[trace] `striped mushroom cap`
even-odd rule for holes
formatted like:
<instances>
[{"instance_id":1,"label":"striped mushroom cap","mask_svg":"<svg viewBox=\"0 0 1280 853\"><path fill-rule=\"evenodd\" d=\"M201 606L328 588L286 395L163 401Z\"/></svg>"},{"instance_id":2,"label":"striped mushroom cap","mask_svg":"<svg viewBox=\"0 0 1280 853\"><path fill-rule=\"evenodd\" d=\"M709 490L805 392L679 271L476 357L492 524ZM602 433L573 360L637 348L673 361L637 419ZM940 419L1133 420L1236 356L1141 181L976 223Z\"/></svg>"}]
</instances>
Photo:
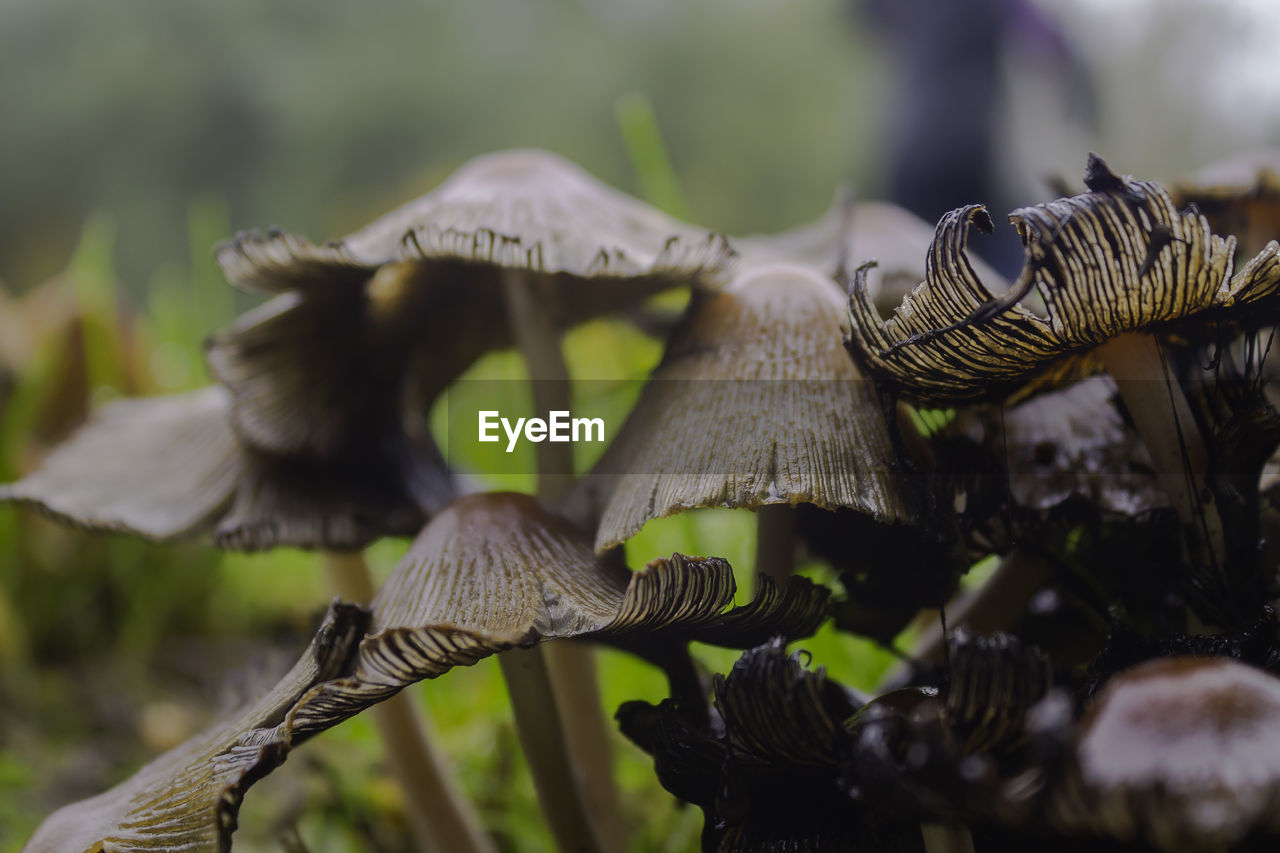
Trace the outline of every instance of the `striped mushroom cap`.
<instances>
[{"instance_id":1,"label":"striped mushroom cap","mask_svg":"<svg viewBox=\"0 0 1280 853\"><path fill-rule=\"evenodd\" d=\"M216 257L228 280L247 289L279 295L210 340L206 357L215 376L232 390L236 429L251 445L274 453L326 457L339 453L370 418L389 419L396 410L421 408L485 351L510 345L513 338L502 306L502 276L517 273L551 290L557 321L562 327L630 305L673 286L711 282L733 255L724 239L681 223L601 183L571 163L544 151L520 150L491 154L471 161L431 193L405 205L342 240L317 246L301 237L278 232L242 234L217 248Z\"/></svg>"},{"instance_id":2,"label":"striped mushroom cap","mask_svg":"<svg viewBox=\"0 0 1280 853\"><path fill-rule=\"evenodd\" d=\"M1080 724L1073 767L1049 795L1049 820L1066 831L1142 841L1165 851L1223 851L1255 831L1280 832L1280 678L1226 658L1162 658L1135 667L1111 679Z\"/></svg>"},{"instance_id":3,"label":"striped mushroom cap","mask_svg":"<svg viewBox=\"0 0 1280 853\"><path fill-rule=\"evenodd\" d=\"M735 591L732 568L723 559L671 556L635 572L596 556L586 535L524 494L501 493L460 497L426 527L371 603L373 612L337 603L297 665L269 692L148 765L110 791L59 810L37 830L30 850L106 849L123 853L180 849L200 853L227 851L245 790L284 761L291 748L414 683L514 646L528 646L550 638L650 637L678 642L693 640L735 646L757 643L770 636L802 637L812 633L825 617L826 590L798 577L783 587L765 586L754 602L731 608Z\"/></svg>"},{"instance_id":4,"label":"striped mushroom cap","mask_svg":"<svg viewBox=\"0 0 1280 853\"><path fill-rule=\"evenodd\" d=\"M1234 239L1213 236L1205 219L1193 210L1179 212L1165 189L1158 184L1118 177L1096 156L1090 161L1084 194L1014 211L1010 217L1022 236L1029 258L1008 294L997 296L978 278L964 250L970 224L989 231L993 223L983 207L972 204L943 216L928 259L926 278L885 322L870 303L860 273L851 304L854 346L874 374L892 381L908 399L933 404L1017 398L1098 372L1102 366L1091 350L1124 332L1259 322L1274 314L1280 287L1280 245L1273 243L1233 276ZM1035 287L1043 298L1047 316L1037 314L1019 303Z\"/></svg>"},{"instance_id":5,"label":"striped mushroom cap","mask_svg":"<svg viewBox=\"0 0 1280 853\"><path fill-rule=\"evenodd\" d=\"M253 550L284 545L338 549L362 547L382 535L410 535L421 527L429 513L448 502L453 492L451 478L429 437L415 441L403 434L398 445L383 444L378 454L357 453L326 461L276 457L246 445L232 429L230 394L220 386L187 393L112 402L45 459L41 467L20 481L0 487L0 500L25 503L77 527L134 534L155 541L170 541L210 533L219 547Z\"/></svg>"},{"instance_id":6,"label":"striped mushroom cap","mask_svg":"<svg viewBox=\"0 0 1280 853\"><path fill-rule=\"evenodd\" d=\"M592 492L601 511L595 547L604 550L629 538L647 521L697 507L758 507L770 504L811 504L828 509L851 507L885 522L908 521L914 516L894 466L891 442L874 387L841 346L847 331L839 292L832 281L805 267L779 265L746 271L722 291L694 300L629 417L578 493Z\"/></svg>"}]
</instances>

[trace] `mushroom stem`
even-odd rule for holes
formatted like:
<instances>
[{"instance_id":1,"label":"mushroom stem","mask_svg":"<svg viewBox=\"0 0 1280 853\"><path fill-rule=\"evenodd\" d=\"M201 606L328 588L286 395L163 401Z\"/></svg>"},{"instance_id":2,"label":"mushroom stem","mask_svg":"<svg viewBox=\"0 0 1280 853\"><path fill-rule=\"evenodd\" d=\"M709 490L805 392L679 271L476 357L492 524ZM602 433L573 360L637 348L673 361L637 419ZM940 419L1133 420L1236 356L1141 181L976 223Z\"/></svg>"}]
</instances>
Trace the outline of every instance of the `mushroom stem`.
<instances>
[{"instance_id":1,"label":"mushroom stem","mask_svg":"<svg viewBox=\"0 0 1280 853\"><path fill-rule=\"evenodd\" d=\"M560 851L603 851L601 828L593 818L597 816L586 799L581 777L570 760L570 753L564 745L567 736L562 716L556 713L558 699L552 687L553 681L542 646L529 649L513 649L499 655L498 659L510 694L519 740L530 769L541 807Z\"/></svg>"},{"instance_id":2,"label":"mushroom stem","mask_svg":"<svg viewBox=\"0 0 1280 853\"><path fill-rule=\"evenodd\" d=\"M600 698L593 651L588 645L552 642L525 653L538 658L537 665L504 664L503 669L516 711L516 722L527 759L533 769L539 800L555 835L565 849L580 849L580 845L565 846L569 822L575 824L574 839L594 830L593 849L620 850L625 846L605 715ZM548 282L515 270L506 270L502 279L508 319L531 380L534 409L538 412L568 411L570 407L569 371L565 363ZM573 484L572 443L537 443L538 498L550 506ZM550 704L535 697L542 692L557 698ZM522 677L512 678L518 668Z\"/></svg>"},{"instance_id":3,"label":"mushroom stem","mask_svg":"<svg viewBox=\"0 0 1280 853\"><path fill-rule=\"evenodd\" d=\"M1163 489L1173 502L1186 533L1190 555L1195 562L1209 567L1217 564L1224 558L1225 542L1222 523L1210 491L1206 487L1207 461L1206 447L1182 390L1168 375L1157 339L1148 333L1129 332L1100 345L1096 351L1105 368L1116 381L1120 394L1151 457Z\"/></svg>"},{"instance_id":4,"label":"mushroom stem","mask_svg":"<svg viewBox=\"0 0 1280 853\"><path fill-rule=\"evenodd\" d=\"M785 584L794 569L797 525L795 509L791 504L772 504L757 507L757 538L755 568L757 577L761 574L766 575L781 585Z\"/></svg>"},{"instance_id":5,"label":"mushroom stem","mask_svg":"<svg viewBox=\"0 0 1280 853\"><path fill-rule=\"evenodd\" d=\"M496 848L484 831L478 815L456 784L446 757L433 746L429 716L407 689L372 707L369 711L385 748L388 763L406 798L406 811L417 845L429 853L496 853ZM322 556L332 589L345 601L367 605L373 597L374 587L366 561L360 551L344 552L327 551Z\"/></svg>"}]
</instances>

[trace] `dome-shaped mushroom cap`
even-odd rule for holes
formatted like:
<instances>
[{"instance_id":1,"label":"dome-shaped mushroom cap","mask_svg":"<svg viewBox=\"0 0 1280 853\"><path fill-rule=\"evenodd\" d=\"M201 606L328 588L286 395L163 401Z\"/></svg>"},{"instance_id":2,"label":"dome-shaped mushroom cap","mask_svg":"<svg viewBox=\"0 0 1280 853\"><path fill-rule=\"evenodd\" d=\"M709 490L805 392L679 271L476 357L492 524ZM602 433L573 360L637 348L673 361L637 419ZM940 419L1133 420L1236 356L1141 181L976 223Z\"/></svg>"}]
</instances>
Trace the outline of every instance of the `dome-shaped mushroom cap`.
<instances>
[{"instance_id":1,"label":"dome-shaped mushroom cap","mask_svg":"<svg viewBox=\"0 0 1280 853\"><path fill-rule=\"evenodd\" d=\"M842 347L847 328L840 293L832 281L805 267L778 265L744 272L723 291L695 300L628 419L575 499L603 506L595 543L601 550L631 537L646 521L696 507L757 507L768 504L810 503L825 508L852 507L883 521L908 521L912 515L894 470L891 442L874 388Z\"/></svg>"},{"instance_id":2,"label":"dome-shaped mushroom cap","mask_svg":"<svg viewBox=\"0 0 1280 853\"><path fill-rule=\"evenodd\" d=\"M1078 775L1075 796L1055 796L1056 820L1067 829L1105 832L1125 839L1140 835L1163 850L1221 850L1257 829L1280 827L1280 678L1226 658L1166 658L1148 662L1113 678L1081 722L1076 752Z\"/></svg>"},{"instance_id":3,"label":"dome-shaped mushroom cap","mask_svg":"<svg viewBox=\"0 0 1280 853\"><path fill-rule=\"evenodd\" d=\"M615 618L632 574L623 565L597 557L584 533L528 495L505 492L459 497L428 524L374 600L375 628L448 625L512 643L580 634L600 629Z\"/></svg>"},{"instance_id":4,"label":"dome-shaped mushroom cap","mask_svg":"<svg viewBox=\"0 0 1280 853\"><path fill-rule=\"evenodd\" d=\"M575 165L544 151L516 150L482 156L465 165L436 190L401 207L345 239L318 246L303 238L278 232L241 234L216 249L217 260L228 279L248 289L283 294L210 339L206 355L212 373L232 390L236 429L249 444L269 452L331 459L374 410L383 415L399 406L408 390L425 406L484 352L510 345L514 339L503 305L503 277L517 272L542 290L554 323L562 328L637 304L655 293L683 285L717 286L735 254L723 237L678 221L596 180Z\"/></svg>"},{"instance_id":5,"label":"dome-shaped mushroom cap","mask_svg":"<svg viewBox=\"0 0 1280 853\"><path fill-rule=\"evenodd\" d=\"M376 267L397 261L450 258L542 272L589 276L627 277L667 269L692 275L717 269L733 254L724 241L703 229L674 220L656 209L601 182L576 165L548 151L517 149L480 156L463 165L435 190L400 207L341 240L317 246L302 238L278 232L246 232L218 247L215 257L230 281L251 289L279 292L367 276Z\"/></svg>"}]
</instances>

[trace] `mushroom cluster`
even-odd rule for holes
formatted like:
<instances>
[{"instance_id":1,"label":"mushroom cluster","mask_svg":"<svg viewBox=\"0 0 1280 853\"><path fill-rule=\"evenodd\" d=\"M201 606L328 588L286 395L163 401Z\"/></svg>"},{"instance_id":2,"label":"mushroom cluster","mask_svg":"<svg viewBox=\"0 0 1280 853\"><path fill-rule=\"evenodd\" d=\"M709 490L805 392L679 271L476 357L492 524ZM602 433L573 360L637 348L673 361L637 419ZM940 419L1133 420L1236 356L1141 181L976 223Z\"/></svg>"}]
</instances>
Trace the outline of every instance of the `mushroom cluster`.
<instances>
[{"instance_id":1,"label":"mushroom cluster","mask_svg":"<svg viewBox=\"0 0 1280 853\"><path fill-rule=\"evenodd\" d=\"M703 850L857 849L926 852L1044 847L1214 851L1280 840L1274 805L1280 802L1280 628L1271 605L1280 593L1279 509L1259 483L1280 442L1280 418L1268 401L1266 354L1280 315L1280 247L1254 209L1274 184L1274 172L1249 192L1215 194L1215 223L1158 184L1120 176L1091 156L1082 193L1013 212L1028 257L1011 285L966 253L970 229L995 227L982 206L963 206L931 228L895 207L841 197L821 221L778 235L729 238L666 216L546 152L511 150L472 160L438 188L341 240L320 244L284 232L242 233L216 250L228 281L271 298L208 339L205 358L217 383L199 391L108 405L23 479L0 488L0 500L29 505L68 524L162 541L191 537L242 551L291 546L318 550L338 596L299 663L266 693L100 796L58 809L27 844L30 851L228 850L246 790L310 738L366 710L374 716L423 850L496 850L405 689L496 654L511 695L514 721L549 831L561 850L616 851L627 847L590 645L602 643L638 656L666 673L670 699L618 708L620 731L653 759L658 784L704 812ZM514 347L526 366L535 413L570 409L575 388L560 336L590 318L642 309L653 295L687 290L686 309L662 334L664 353L602 456L585 471L565 446L538 443L536 495L483 489L485 474L446 459L429 427L428 408L486 352ZM756 513L755 591L741 603L729 561L679 543L638 556L634 537L653 519L714 509ZM877 684L846 687L787 646L827 626L891 647L903 661ZM393 573L375 587L359 551L380 536L414 536ZM694 643L745 650L728 675L710 675ZM1251 258L1236 258L1235 221L1247 222ZM961 581L976 564L997 564L985 582Z\"/></svg>"}]
</instances>

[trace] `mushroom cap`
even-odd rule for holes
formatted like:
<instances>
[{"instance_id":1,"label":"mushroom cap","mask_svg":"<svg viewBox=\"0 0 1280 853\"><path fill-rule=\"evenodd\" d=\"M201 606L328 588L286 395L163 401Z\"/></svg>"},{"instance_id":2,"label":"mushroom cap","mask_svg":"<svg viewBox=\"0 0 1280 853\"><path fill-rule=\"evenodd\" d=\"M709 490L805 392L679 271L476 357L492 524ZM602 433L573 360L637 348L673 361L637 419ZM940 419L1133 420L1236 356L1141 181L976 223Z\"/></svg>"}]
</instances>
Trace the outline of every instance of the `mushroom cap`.
<instances>
[{"instance_id":1,"label":"mushroom cap","mask_svg":"<svg viewBox=\"0 0 1280 853\"><path fill-rule=\"evenodd\" d=\"M243 464L234 435L228 426L229 398L224 389L215 386L193 392L161 397L124 400L109 403L67 441L56 448L36 471L17 482L0 486L0 499L34 506L64 523L93 529L127 532L160 541L178 539L208 528L212 519L229 505Z\"/></svg>"},{"instance_id":2,"label":"mushroom cap","mask_svg":"<svg viewBox=\"0 0 1280 853\"><path fill-rule=\"evenodd\" d=\"M109 850L118 853L179 850L206 853L229 850L242 798L249 787L285 760L290 748L316 732L297 725L289 710L310 687L338 674L353 653L367 623L367 613L349 605L333 605L310 646L286 675L263 696L214 723L209 729L150 762L120 784L99 795L63 807L44 820L23 849L34 851Z\"/></svg>"},{"instance_id":3,"label":"mushroom cap","mask_svg":"<svg viewBox=\"0 0 1280 853\"><path fill-rule=\"evenodd\" d=\"M1016 210L1009 217L1021 233L1029 258L1011 292L997 297L980 281L964 252L969 224L990 229L990 218L980 205L965 206L942 217L930 255L926 279L885 322L880 318L859 282L852 302L853 342L874 374L892 381L908 399L933 405L1022 396L1100 372L1101 362L1091 350L1126 331L1160 331L1175 325L1184 333L1199 323L1211 328L1234 321L1266 300L1271 311L1280 288L1280 245L1272 244L1232 278L1231 273L1235 241L1211 234L1205 218L1193 211L1179 212L1161 185L1116 176L1096 157L1091 160L1086 182L1093 189L1081 195ZM1043 296L1047 316L1041 317L1018 302L1032 286Z\"/></svg>"},{"instance_id":4,"label":"mushroom cap","mask_svg":"<svg viewBox=\"0 0 1280 853\"><path fill-rule=\"evenodd\" d=\"M913 516L894 469L891 441L874 388L841 346L847 331L839 292L834 283L809 268L778 264L745 272L723 291L696 299L629 417L575 499L598 502L603 508L596 538L596 549L610 548L635 534L646 521L696 507L757 507L769 504L810 503L824 508L853 507L886 522L907 521Z\"/></svg>"},{"instance_id":5,"label":"mushroom cap","mask_svg":"<svg viewBox=\"0 0 1280 853\"><path fill-rule=\"evenodd\" d=\"M517 272L546 287L556 323L562 327L623 308L671 287L715 282L734 255L724 238L679 222L599 182L578 167L548 152L516 149L475 158L437 188L340 241L317 246L303 238L278 232L241 234L216 249L217 260L229 280L248 289L283 295L211 339L207 355L212 372L233 390L236 428L250 444L270 452L332 456L364 416L371 399L401 401L398 395L408 386L419 402L428 402L485 351L510 345L513 338L502 303L503 275Z\"/></svg>"},{"instance_id":6,"label":"mushroom cap","mask_svg":"<svg viewBox=\"0 0 1280 853\"><path fill-rule=\"evenodd\" d=\"M282 545L344 549L362 547L382 535L410 534L420 528L429 513L448 501L453 491L450 476L433 445L388 439L326 463L275 457L245 446L231 428L231 396L219 385L192 392L113 402L49 455L39 469L17 482L0 487L0 500L28 504L74 526L135 534L154 541L172 541L211 532L218 547L249 551Z\"/></svg>"},{"instance_id":7,"label":"mushroom cap","mask_svg":"<svg viewBox=\"0 0 1280 853\"><path fill-rule=\"evenodd\" d=\"M511 644L522 644L544 639L578 635L600 629L616 617L618 604L625 593L631 574L622 564L596 556L583 532L527 495L515 493L491 493L463 496L454 501L424 529L371 604L375 615L374 629L447 625Z\"/></svg>"},{"instance_id":8,"label":"mushroom cap","mask_svg":"<svg viewBox=\"0 0 1280 853\"><path fill-rule=\"evenodd\" d=\"M1269 240L1280 238L1280 149L1267 149L1242 154L1206 167L1188 178L1175 183L1172 189L1175 200L1181 206L1194 204L1207 218L1216 233L1236 235L1242 250L1249 254L1260 252Z\"/></svg>"},{"instance_id":9,"label":"mushroom cap","mask_svg":"<svg viewBox=\"0 0 1280 853\"><path fill-rule=\"evenodd\" d=\"M1121 838L1140 836L1164 850L1221 850L1258 828L1280 829L1280 678L1228 658L1162 658L1135 667L1110 680L1081 722L1076 750L1077 778L1072 778L1073 792L1054 796L1052 817L1067 830L1103 831Z\"/></svg>"}]
</instances>

